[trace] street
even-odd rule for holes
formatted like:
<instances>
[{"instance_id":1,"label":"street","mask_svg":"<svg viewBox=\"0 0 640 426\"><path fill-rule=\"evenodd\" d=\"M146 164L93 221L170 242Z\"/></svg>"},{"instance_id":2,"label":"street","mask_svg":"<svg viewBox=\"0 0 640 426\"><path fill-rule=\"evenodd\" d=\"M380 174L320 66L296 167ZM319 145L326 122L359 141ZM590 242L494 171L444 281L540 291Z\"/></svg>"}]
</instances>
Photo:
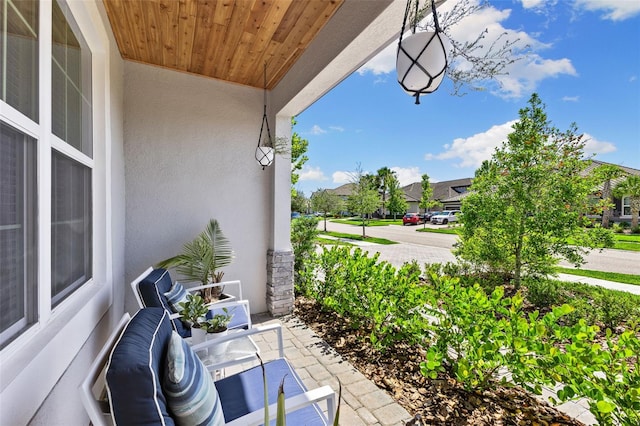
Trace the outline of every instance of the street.
<instances>
[{"instance_id":1,"label":"street","mask_svg":"<svg viewBox=\"0 0 640 426\"><path fill-rule=\"evenodd\" d=\"M368 250L374 249L380 253L380 258L398 266L403 263L404 259L416 259L421 266L425 263L445 262L456 261L451 251L453 245L457 239L455 235L424 232L415 232L424 225L409 226L392 225L388 226L382 226L366 227L366 236L385 238L403 244L389 245L377 245L370 247L362 247ZM640 252L636 252L621 250L604 249L591 251L585 258L586 263L580 269L595 270L609 272L616 272L636 275L640 274ZM327 230L330 231L362 235L362 226L348 225L327 221ZM325 229L322 220L318 224L318 229ZM570 267L568 263L561 261L560 265ZM437 225L426 224L427 227L437 227Z\"/></svg>"}]
</instances>

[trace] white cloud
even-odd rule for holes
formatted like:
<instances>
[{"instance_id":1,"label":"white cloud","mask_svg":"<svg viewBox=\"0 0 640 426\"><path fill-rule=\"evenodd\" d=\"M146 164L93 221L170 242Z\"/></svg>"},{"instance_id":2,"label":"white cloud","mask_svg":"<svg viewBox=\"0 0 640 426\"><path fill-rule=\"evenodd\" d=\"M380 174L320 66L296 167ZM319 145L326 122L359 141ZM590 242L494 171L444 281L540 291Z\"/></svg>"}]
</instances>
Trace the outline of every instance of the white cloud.
<instances>
[{"instance_id":1,"label":"white cloud","mask_svg":"<svg viewBox=\"0 0 640 426\"><path fill-rule=\"evenodd\" d=\"M345 129L343 127L339 126L330 126L329 129L333 131L342 132L344 132Z\"/></svg>"},{"instance_id":2,"label":"white cloud","mask_svg":"<svg viewBox=\"0 0 640 426\"><path fill-rule=\"evenodd\" d=\"M475 13L464 18L457 25L450 27L450 34L458 42L473 42L486 28L487 32L481 44L488 47L502 34L506 34L501 40L516 40L512 50L519 53L528 49L529 53L525 58L507 66L505 70L506 75L496 77L495 81L478 82L495 95L506 98L519 98L530 94L542 80L564 74L575 76L577 74L570 60L566 58L554 59L547 59L541 56L540 52L550 47L550 44L544 43L537 39L532 35L525 32L506 28L501 24L511 16L511 9L499 10L492 6L487 6ZM363 74L369 72L378 75L394 72L397 44L393 43L359 69L358 73ZM456 1L448 1L438 10L442 15L452 8ZM469 69L469 63L459 61L451 66L462 69ZM526 6L533 8L539 4L538 0L525 0ZM480 49L475 53L481 55ZM479 0L469 0L475 3Z\"/></svg>"},{"instance_id":3,"label":"white cloud","mask_svg":"<svg viewBox=\"0 0 640 426\"><path fill-rule=\"evenodd\" d=\"M412 183L421 181L422 174L418 167L410 167L406 168L400 167L391 167L390 169L395 172L397 178L401 187L408 185Z\"/></svg>"},{"instance_id":4,"label":"white cloud","mask_svg":"<svg viewBox=\"0 0 640 426\"><path fill-rule=\"evenodd\" d=\"M314 124L309 133L313 134L314 135L318 135L326 133L327 131L323 129L319 126Z\"/></svg>"},{"instance_id":5,"label":"white cloud","mask_svg":"<svg viewBox=\"0 0 640 426\"><path fill-rule=\"evenodd\" d=\"M640 2L633 0L576 0L575 4L577 8L582 8L589 11L601 11L605 12L604 19L615 21L620 21L631 18L639 14L640 14Z\"/></svg>"},{"instance_id":6,"label":"white cloud","mask_svg":"<svg viewBox=\"0 0 640 426\"><path fill-rule=\"evenodd\" d=\"M485 132L476 134L466 138L456 138L451 145L448 144L444 145L445 152L437 154L428 153L424 156L426 160L459 160L455 166L458 167L471 167L475 168L479 167L484 160L489 160L494 152L496 147L500 146L507 138L507 135L513 131L512 126L518 120L514 120L500 125L495 125Z\"/></svg>"},{"instance_id":7,"label":"white cloud","mask_svg":"<svg viewBox=\"0 0 640 426\"><path fill-rule=\"evenodd\" d=\"M522 0L522 4L523 8L528 9L534 8L538 8L543 6L545 2L545 0Z\"/></svg>"},{"instance_id":8,"label":"white cloud","mask_svg":"<svg viewBox=\"0 0 640 426\"><path fill-rule=\"evenodd\" d=\"M613 152L617 150L616 146L612 142L600 141L596 139L592 136L584 132L583 140L585 141L585 145L584 150L586 154L603 154Z\"/></svg>"},{"instance_id":9,"label":"white cloud","mask_svg":"<svg viewBox=\"0 0 640 426\"><path fill-rule=\"evenodd\" d=\"M388 74L395 71L396 54L397 48L397 43L394 42L389 45L360 68L357 72L361 75L370 72L375 75ZM380 79L375 80L379 81Z\"/></svg>"},{"instance_id":10,"label":"white cloud","mask_svg":"<svg viewBox=\"0 0 640 426\"><path fill-rule=\"evenodd\" d=\"M564 96L563 98L562 96L562 101L569 102L578 102L580 98L579 96Z\"/></svg>"},{"instance_id":11,"label":"white cloud","mask_svg":"<svg viewBox=\"0 0 640 426\"><path fill-rule=\"evenodd\" d=\"M332 174L332 179L333 183L338 184L342 184L349 183L353 181L353 172L337 171Z\"/></svg>"},{"instance_id":12,"label":"white cloud","mask_svg":"<svg viewBox=\"0 0 640 426\"><path fill-rule=\"evenodd\" d=\"M306 165L305 164L299 173L299 181L324 181L328 180L328 179L319 167L315 167Z\"/></svg>"}]
</instances>

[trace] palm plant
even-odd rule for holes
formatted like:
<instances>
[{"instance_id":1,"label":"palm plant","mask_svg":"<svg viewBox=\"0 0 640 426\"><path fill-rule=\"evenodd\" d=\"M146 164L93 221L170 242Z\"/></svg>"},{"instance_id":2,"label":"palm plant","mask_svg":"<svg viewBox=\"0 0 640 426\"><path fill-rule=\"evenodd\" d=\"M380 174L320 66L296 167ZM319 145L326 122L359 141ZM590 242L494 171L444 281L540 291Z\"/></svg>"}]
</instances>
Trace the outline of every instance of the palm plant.
<instances>
[{"instance_id":1,"label":"palm plant","mask_svg":"<svg viewBox=\"0 0 640 426\"><path fill-rule=\"evenodd\" d=\"M219 269L229 265L233 258L233 252L229 241L224 235L217 220L211 218L205 230L198 235L194 240L185 244L181 253L158 263L157 267L168 268L173 268L186 279L192 281L198 281L204 284L221 282L224 272ZM222 287L212 287L204 289L203 297L207 303L219 298L222 291Z\"/></svg>"},{"instance_id":2,"label":"palm plant","mask_svg":"<svg viewBox=\"0 0 640 426\"><path fill-rule=\"evenodd\" d=\"M640 213L640 175L629 175L625 180L616 185L614 189L614 195L619 198L623 198L624 196L628 196L630 200L630 204L632 219L632 228L636 228L638 225L638 217Z\"/></svg>"}]
</instances>

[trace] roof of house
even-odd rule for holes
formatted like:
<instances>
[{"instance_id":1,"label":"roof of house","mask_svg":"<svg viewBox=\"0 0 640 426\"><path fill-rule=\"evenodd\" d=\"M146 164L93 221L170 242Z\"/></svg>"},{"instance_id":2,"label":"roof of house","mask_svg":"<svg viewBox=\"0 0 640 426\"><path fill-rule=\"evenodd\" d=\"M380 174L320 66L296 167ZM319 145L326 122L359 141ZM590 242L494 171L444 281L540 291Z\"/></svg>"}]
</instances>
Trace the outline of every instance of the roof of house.
<instances>
[{"instance_id":1,"label":"roof of house","mask_svg":"<svg viewBox=\"0 0 640 426\"><path fill-rule=\"evenodd\" d=\"M430 183L433 191L432 198L435 200L442 201L449 198L466 192L471 185L472 178L464 178L460 179ZM422 187L421 182L415 182L402 188L406 196L406 200L410 202L412 201L419 202L422 196Z\"/></svg>"},{"instance_id":2,"label":"roof of house","mask_svg":"<svg viewBox=\"0 0 640 426\"><path fill-rule=\"evenodd\" d=\"M618 167L624 171L624 175L617 178L611 180L611 187L614 188L618 184L625 180L628 175L640 175L640 170L621 165L614 164L601 161L597 160L591 160L591 164L584 169L581 174L584 176L587 176L593 172L597 168L604 165L613 165Z\"/></svg>"},{"instance_id":3,"label":"roof of house","mask_svg":"<svg viewBox=\"0 0 640 426\"><path fill-rule=\"evenodd\" d=\"M354 183L347 183L333 189L327 189L325 190L329 192L339 196L346 197L350 196L353 193L355 185Z\"/></svg>"}]
</instances>

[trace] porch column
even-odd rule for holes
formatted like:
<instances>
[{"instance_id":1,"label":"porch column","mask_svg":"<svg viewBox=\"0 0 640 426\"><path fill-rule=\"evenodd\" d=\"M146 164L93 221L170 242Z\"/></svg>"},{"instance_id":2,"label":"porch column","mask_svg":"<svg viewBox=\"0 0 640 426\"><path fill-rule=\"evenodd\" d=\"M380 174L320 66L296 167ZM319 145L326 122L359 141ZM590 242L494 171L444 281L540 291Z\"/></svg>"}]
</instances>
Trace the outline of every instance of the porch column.
<instances>
[{"instance_id":1,"label":"porch column","mask_svg":"<svg viewBox=\"0 0 640 426\"><path fill-rule=\"evenodd\" d=\"M273 167L273 183L272 212L273 224L270 239L270 247L267 254L267 307L270 314L274 316L281 316L292 312L294 300L293 277L294 257L290 241L291 167L290 155L291 143L291 117L285 116L277 116L275 134L279 146L284 139L289 153L275 156Z\"/></svg>"}]
</instances>

